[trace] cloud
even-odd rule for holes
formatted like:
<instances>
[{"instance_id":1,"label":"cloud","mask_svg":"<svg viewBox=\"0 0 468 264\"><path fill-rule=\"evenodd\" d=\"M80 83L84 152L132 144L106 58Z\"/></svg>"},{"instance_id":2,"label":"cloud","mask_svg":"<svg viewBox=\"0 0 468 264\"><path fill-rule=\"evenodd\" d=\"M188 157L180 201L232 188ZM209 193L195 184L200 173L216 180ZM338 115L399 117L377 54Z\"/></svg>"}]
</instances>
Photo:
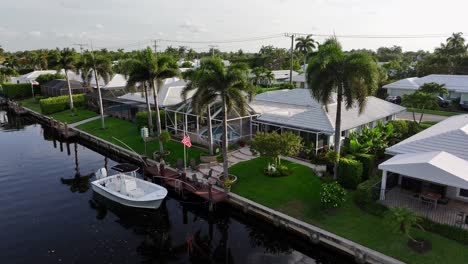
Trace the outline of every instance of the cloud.
<instances>
[{"instance_id":1,"label":"cloud","mask_svg":"<svg viewBox=\"0 0 468 264\"><path fill-rule=\"evenodd\" d=\"M98 29L103 29L104 27L104 25L103 25L99 23L94 26Z\"/></svg>"},{"instance_id":2,"label":"cloud","mask_svg":"<svg viewBox=\"0 0 468 264\"><path fill-rule=\"evenodd\" d=\"M41 32L36 30L37 31L30 31L29 34L30 36L35 37L40 37L41 36Z\"/></svg>"},{"instance_id":3,"label":"cloud","mask_svg":"<svg viewBox=\"0 0 468 264\"><path fill-rule=\"evenodd\" d=\"M207 32L208 30L203 25L195 24L192 22L188 20L185 21L185 22L179 25L179 27L185 30L189 31L193 33Z\"/></svg>"}]
</instances>

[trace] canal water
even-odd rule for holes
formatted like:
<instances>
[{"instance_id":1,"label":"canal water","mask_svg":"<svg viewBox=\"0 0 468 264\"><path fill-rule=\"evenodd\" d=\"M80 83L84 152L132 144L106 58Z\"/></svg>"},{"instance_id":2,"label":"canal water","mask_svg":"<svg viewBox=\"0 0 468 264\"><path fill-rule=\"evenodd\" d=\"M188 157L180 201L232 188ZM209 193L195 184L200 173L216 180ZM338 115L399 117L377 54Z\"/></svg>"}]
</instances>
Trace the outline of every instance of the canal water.
<instances>
[{"instance_id":1,"label":"canal water","mask_svg":"<svg viewBox=\"0 0 468 264\"><path fill-rule=\"evenodd\" d=\"M245 215L227 205L217 207L215 213L209 213L203 201L193 198L185 200L171 193L160 208L156 210L130 209L116 204L93 193L89 183L94 179L92 173L102 167L112 167L116 162L79 144L66 144L55 140L49 130L30 120L9 115L0 109L0 263L212 263L352 263L352 259L326 248L310 244L299 237L291 235L267 223Z\"/></svg>"}]
</instances>

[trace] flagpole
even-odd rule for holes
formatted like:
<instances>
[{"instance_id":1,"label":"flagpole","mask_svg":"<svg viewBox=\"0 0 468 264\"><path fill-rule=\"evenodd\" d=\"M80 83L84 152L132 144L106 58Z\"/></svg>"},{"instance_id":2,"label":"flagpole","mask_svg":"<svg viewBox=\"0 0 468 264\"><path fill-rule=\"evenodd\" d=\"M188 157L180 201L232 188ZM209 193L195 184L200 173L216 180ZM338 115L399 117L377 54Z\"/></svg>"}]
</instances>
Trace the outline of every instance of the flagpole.
<instances>
[{"instance_id":1,"label":"flagpole","mask_svg":"<svg viewBox=\"0 0 468 264\"><path fill-rule=\"evenodd\" d=\"M183 143L184 147L184 173L186 170L186 145L187 144ZM184 133L183 138L185 138L186 134L186 127L184 123Z\"/></svg>"}]
</instances>

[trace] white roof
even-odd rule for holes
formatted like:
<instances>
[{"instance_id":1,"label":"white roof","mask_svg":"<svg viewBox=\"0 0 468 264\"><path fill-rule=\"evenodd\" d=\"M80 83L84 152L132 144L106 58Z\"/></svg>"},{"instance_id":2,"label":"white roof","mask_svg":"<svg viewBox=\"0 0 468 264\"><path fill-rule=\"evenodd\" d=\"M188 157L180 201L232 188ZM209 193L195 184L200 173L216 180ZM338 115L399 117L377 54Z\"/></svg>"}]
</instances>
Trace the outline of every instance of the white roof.
<instances>
[{"instance_id":1,"label":"white roof","mask_svg":"<svg viewBox=\"0 0 468 264\"><path fill-rule=\"evenodd\" d=\"M299 74L297 75L293 75L292 80L294 82L305 82L305 75L303 74Z\"/></svg>"},{"instance_id":2,"label":"white roof","mask_svg":"<svg viewBox=\"0 0 468 264\"><path fill-rule=\"evenodd\" d=\"M127 79L124 75L120 74L115 74L109 82L109 83L106 84L104 88L119 88L126 87L127 83Z\"/></svg>"},{"instance_id":3,"label":"white roof","mask_svg":"<svg viewBox=\"0 0 468 264\"><path fill-rule=\"evenodd\" d=\"M290 70L275 70L271 71L275 77L276 80L284 79L289 78L290 72ZM295 71L292 71L292 75L294 76L299 74Z\"/></svg>"},{"instance_id":4,"label":"white roof","mask_svg":"<svg viewBox=\"0 0 468 264\"><path fill-rule=\"evenodd\" d=\"M22 75L18 77L10 77L10 82L13 83L17 83L19 80L19 83L28 83L31 81L35 81L37 77L38 77L43 74L54 74L57 72L54 70L38 70L40 71L35 71Z\"/></svg>"},{"instance_id":5,"label":"white roof","mask_svg":"<svg viewBox=\"0 0 468 264\"><path fill-rule=\"evenodd\" d=\"M397 155L379 165L379 169L393 172L415 178L445 185L468 189L468 161L443 151L437 151L433 152L429 152L405 154Z\"/></svg>"},{"instance_id":6,"label":"white roof","mask_svg":"<svg viewBox=\"0 0 468 264\"><path fill-rule=\"evenodd\" d=\"M421 86L426 83L435 82L435 83L444 84L447 89L451 91L462 92L468 92L468 75L446 75L433 74L420 78L414 77L400 80L383 86L383 88L399 89L412 90L417 90Z\"/></svg>"},{"instance_id":7,"label":"white roof","mask_svg":"<svg viewBox=\"0 0 468 264\"><path fill-rule=\"evenodd\" d=\"M158 103L160 107L164 107L174 105L182 102L184 100L181 96L181 92L187 86L187 81L177 78L169 78L164 80L163 87L159 89L158 98ZM119 97L118 98L139 102L146 103L146 100L142 92L137 92L135 93L129 93ZM149 100L151 104L154 104L154 98L151 93ZM193 91L187 95L188 99L192 97L195 91Z\"/></svg>"},{"instance_id":8,"label":"white roof","mask_svg":"<svg viewBox=\"0 0 468 264\"><path fill-rule=\"evenodd\" d=\"M468 161L468 114L464 114L450 117L427 129L397 144L386 149L386 152L393 155L398 154L417 153L421 152L444 151L457 156Z\"/></svg>"},{"instance_id":9,"label":"white roof","mask_svg":"<svg viewBox=\"0 0 468 264\"><path fill-rule=\"evenodd\" d=\"M306 130L321 131L330 134L334 133L336 109L337 105L332 97L332 103L328 105L328 113L318 101L312 98L309 90L297 88L298 89L272 91L259 94L255 98L249 105L259 115L257 120ZM400 112L405 110L405 108L374 97L368 97L368 101L367 106L363 113L360 115L356 106L346 111L344 105L342 111L342 130L346 130L360 126Z\"/></svg>"}]
</instances>

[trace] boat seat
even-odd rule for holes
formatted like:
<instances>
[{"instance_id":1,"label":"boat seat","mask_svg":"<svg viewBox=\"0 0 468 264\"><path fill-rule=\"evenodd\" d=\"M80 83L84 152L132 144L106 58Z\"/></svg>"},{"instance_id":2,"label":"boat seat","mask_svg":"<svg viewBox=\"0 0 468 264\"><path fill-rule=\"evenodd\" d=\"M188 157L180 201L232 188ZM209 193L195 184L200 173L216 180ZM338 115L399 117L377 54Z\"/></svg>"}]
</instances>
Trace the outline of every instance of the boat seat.
<instances>
[{"instance_id":1,"label":"boat seat","mask_svg":"<svg viewBox=\"0 0 468 264\"><path fill-rule=\"evenodd\" d=\"M129 191L127 191L127 194L131 197L140 197L145 195L145 192L141 189L139 188L134 189Z\"/></svg>"}]
</instances>

